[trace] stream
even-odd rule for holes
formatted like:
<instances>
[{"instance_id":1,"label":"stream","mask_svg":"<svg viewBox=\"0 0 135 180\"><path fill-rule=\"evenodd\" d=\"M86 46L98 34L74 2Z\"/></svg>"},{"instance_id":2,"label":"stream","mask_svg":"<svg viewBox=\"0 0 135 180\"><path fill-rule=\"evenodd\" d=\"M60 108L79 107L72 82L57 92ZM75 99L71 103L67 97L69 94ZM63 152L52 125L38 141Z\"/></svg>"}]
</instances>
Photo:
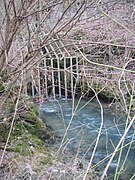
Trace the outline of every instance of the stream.
<instances>
[{"instance_id":1,"label":"stream","mask_svg":"<svg viewBox=\"0 0 135 180\"><path fill-rule=\"evenodd\" d=\"M45 123L53 129L56 133L59 138L58 146L60 146L60 142L61 142L68 126L70 124L66 137L68 140L64 147L63 151L67 151L75 155L77 154L78 157L87 161L89 161L91 157L93 150L95 146L96 139L100 128L101 122L101 115L100 106L96 102L92 102L86 105L87 101L81 100L77 107L78 99L74 103L70 100L66 101L55 101L51 100L46 102L40 106L41 114L41 118L45 119ZM121 115L120 117L114 113L112 109L107 108L106 104L104 108L104 114L103 125L99 142L92 163L100 169L103 170L107 163L109 159L106 157L111 154L118 143L124 132L125 126L125 117ZM109 180L113 179L114 174L117 167L118 166L118 170L122 169L124 175L120 175L119 180L128 180L132 177L135 172L135 143L134 128L132 127L127 134L124 140L124 147L122 152L121 159L119 165L118 164L118 159L119 151L115 156L111 164L108 172ZM129 154L126 160L125 159L127 153ZM72 119L73 109L74 107L74 114ZM128 152L130 146L130 152ZM105 160L102 162L103 158Z\"/></svg>"}]
</instances>

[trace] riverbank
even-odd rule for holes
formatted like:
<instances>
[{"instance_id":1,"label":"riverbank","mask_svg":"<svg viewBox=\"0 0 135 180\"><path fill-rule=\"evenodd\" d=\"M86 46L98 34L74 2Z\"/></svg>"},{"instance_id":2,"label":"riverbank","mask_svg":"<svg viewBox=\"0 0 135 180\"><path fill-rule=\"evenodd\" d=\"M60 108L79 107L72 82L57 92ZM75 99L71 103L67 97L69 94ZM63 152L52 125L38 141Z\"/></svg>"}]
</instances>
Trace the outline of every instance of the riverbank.
<instances>
[{"instance_id":1,"label":"riverbank","mask_svg":"<svg viewBox=\"0 0 135 180\"><path fill-rule=\"evenodd\" d=\"M0 155L1 159L0 170L0 179L19 179L20 175L22 180L24 175L25 177L25 169L31 171L27 174L32 174L33 177L33 171L32 169L34 164L34 169L38 169L41 166L45 164L50 164L52 160L52 156L49 149L46 145L46 144L55 142L55 135L54 131L45 125L39 117L39 112L37 108L33 103L29 101L25 101L25 105L24 107L22 103L21 100L18 108L18 110L20 106L23 110L16 115L14 123L13 122L12 118L13 116L11 104L8 104L9 109L8 110L7 116L9 116L9 119L5 118L5 122L4 120L0 125ZM21 171L24 170L24 172ZM35 177L35 172L34 175Z\"/></svg>"},{"instance_id":2,"label":"riverbank","mask_svg":"<svg viewBox=\"0 0 135 180\"><path fill-rule=\"evenodd\" d=\"M27 106L30 107L22 113L17 116L12 131L10 135L9 141L7 144L6 151L4 152L5 145L10 131L10 126L8 126L6 132L4 124L0 129L1 133L0 134L1 141L0 142L0 158L4 157L0 166L0 180L8 179L12 180L15 179L19 180L30 179L35 180L39 179L44 180L52 179L50 180L65 179L72 180L73 178L77 179L82 180L82 179L87 168L88 162L82 160L75 156L71 153L64 152L58 156L57 151L58 148L54 148L55 144L56 137L54 131L43 122L39 117L39 112L36 106L32 103L28 102ZM98 179L99 175L96 170L90 170L89 174L87 179Z\"/></svg>"},{"instance_id":3,"label":"riverbank","mask_svg":"<svg viewBox=\"0 0 135 180\"><path fill-rule=\"evenodd\" d=\"M56 152L50 149L50 153L51 157L50 162L47 163L45 159L45 162L44 160L46 157L45 153L41 153L37 152L30 156L25 157L21 155L18 153L11 152L7 152L6 151L4 160L0 168L1 173L0 174L0 179L7 179L14 180L12 179L23 180L30 180L28 179L37 180L48 180L48 179L52 180L56 180L60 179L65 180L70 180L75 179L82 180L86 171L88 163L87 164L84 160L83 162L78 158L75 157L70 154L64 155L66 154L63 154L64 158L57 158L54 155L55 153ZM86 180L100 180L100 172L91 169L88 174ZM2 152L0 150L0 156ZM66 160L65 157L66 157L68 158Z\"/></svg>"},{"instance_id":4,"label":"riverbank","mask_svg":"<svg viewBox=\"0 0 135 180\"><path fill-rule=\"evenodd\" d=\"M82 180L84 176L87 169L89 160L91 156L91 150L87 147L91 145L91 139L96 138L96 134L100 125L100 110L99 105L95 102L90 103L90 105L85 106L87 101L82 100L76 111L74 119L68 132L68 137L59 151L64 130L63 121L61 121L61 114L63 111L63 116L65 120L64 123L68 125L71 115L72 105L72 101L64 102L66 101L57 102L51 101L40 106L42 113L39 112L37 108L32 102L28 102L27 106L28 108L24 112L19 114L16 119L7 148L6 147L7 151L5 152L3 161L0 167L0 179L5 179L30 180L28 179L37 180L37 179L44 180L59 180L57 179L66 180L71 180L73 179ZM87 176L86 180L100 180L102 169L97 165L104 156L103 142L107 141L102 140L102 143L99 143L99 146L101 146L95 155L94 164L90 169ZM103 109L105 110L104 119L107 124L108 128L107 133L110 138L116 137L119 138L119 134L115 130L112 123L115 117L116 119L116 114L110 110L109 104L103 103ZM1 131L0 137L4 140L0 143L0 155L2 158L5 143L4 138L6 141L9 131L8 127L8 131ZM102 139L107 132L103 131ZM112 165L115 166L117 162L113 162ZM108 151L110 151L109 143L108 145ZM77 105L77 101L75 99L75 105ZM38 117L40 116L43 120ZM110 127L108 126L110 123Z\"/></svg>"}]
</instances>

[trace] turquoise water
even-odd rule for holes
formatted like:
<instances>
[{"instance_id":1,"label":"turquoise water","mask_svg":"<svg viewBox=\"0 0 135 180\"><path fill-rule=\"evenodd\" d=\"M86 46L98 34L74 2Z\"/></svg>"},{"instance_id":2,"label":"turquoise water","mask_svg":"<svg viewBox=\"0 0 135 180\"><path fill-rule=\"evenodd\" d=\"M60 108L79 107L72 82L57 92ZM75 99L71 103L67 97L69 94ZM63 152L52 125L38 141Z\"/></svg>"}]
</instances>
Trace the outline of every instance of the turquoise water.
<instances>
[{"instance_id":1,"label":"turquoise water","mask_svg":"<svg viewBox=\"0 0 135 180\"><path fill-rule=\"evenodd\" d=\"M87 106L83 107L86 103L86 101L81 101L77 108L77 99L73 105L73 101L57 101L47 102L40 107L41 111L42 117L44 117L48 126L51 126L59 137L59 143L61 142L67 127L69 127L66 138L69 140L65 148L64 146L64 151L69 151L76 156L77 152L79 157L88 161L90 160L95 144L96 139L98 134L101 123L101 113L99 105L93 102L88 104ZM93 161L93 164L103 170L108 160L107 159L98 165L97 164L111 153L113 152L114 148L117 144L122 136L124 132L125 124L125 117L121 116L121 117L116 116L113 112L114 111L105 107L104 110L104 121L101 136L97 148ZM131 149L126 162L124 166L124 170L123 174L118 178L128 180L135 172L135 143L134 130L132 127L126 136L124 144L126 147L123 149L121 161L120 160L119 169L122 165L125 157L128 150L129 145L132 139L133 142L131 146ZM117 153L109 169L108 174L110 177L110 179L114 179L110 176L114 173L117 166L118 153ZM74 107L74 112L72 108L72 107ZM74 113L73 118L71 117Z\"/></svg>"}]
</instances>

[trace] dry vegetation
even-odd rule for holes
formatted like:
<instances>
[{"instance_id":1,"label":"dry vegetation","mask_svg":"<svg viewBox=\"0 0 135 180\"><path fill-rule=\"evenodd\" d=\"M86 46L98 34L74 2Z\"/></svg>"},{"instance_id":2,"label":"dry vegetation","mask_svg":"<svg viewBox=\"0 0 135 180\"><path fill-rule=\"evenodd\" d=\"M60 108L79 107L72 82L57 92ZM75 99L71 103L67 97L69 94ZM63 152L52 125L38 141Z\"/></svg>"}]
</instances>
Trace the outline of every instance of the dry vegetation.
<instances>
[{"instance_id":1,"label":"dry vegetation","mask_svg":"<svg viewBox=\"0 0 135 180\"><path fill-rule=\"evenodd\" d=\"M27 84L30 80L31 76L31 71L37 67L42 61L49 57L50 59L57 56L61 58L67 56L74 55L80 58L79 66L81 73L81 77L85 86L82 91L81 98L90 91L92 91L97 99L101 109L101 118L103 112L102 105L98 97L98 93L115 100L110 102L110 106L115 102L126 115L126 123L127 125L124 133L114 150L114 152L110 157L110 159L102 174L101 179L104 179L108 170L110 164L119 148L122 148L124 138L129 129L134 126L135 120L134 110L135 104L135 35L134 31L135 25L135 2L132 0L99 0L97 1L89 0L10 0L2 0L0 8L0 132L7 132L9 133L0 137L0 146L2 150L1 161L1 168L9 145L12 132L18 124L25 125L23 124L32 125L30 121L32 113L28 119L24 114L31 112L29 101L30 101L27 95ZM87 167L82 180L85 180L92 164L92 157ZM101 134L102 123L101 125L95 148L93 152L93 157ZM44 52L44 47L50 48L48 52ZM11 176L6 176L7 179L11 179ZM35 119L35 112L32 111ZM116 179L120 177L115 175Z\"/></svg>"}]
</instances>

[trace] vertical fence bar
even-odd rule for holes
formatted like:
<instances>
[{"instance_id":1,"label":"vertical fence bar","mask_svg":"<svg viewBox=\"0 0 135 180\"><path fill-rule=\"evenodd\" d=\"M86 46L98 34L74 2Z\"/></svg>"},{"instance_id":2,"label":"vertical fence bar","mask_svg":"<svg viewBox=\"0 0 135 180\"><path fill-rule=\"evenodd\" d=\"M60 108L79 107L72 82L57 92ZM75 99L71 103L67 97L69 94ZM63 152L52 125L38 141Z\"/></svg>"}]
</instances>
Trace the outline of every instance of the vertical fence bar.
<instances>
[{"instance_id":1,"label":"vertical fence bar","mask_svg":"<svg viewBox=\"0 0 135 180\"><path fill-rule=\"evenodd\" d=\"M73 64L73 60L71 56L70 59L70 66L71 68L70 69L71 73L70 71L71 75L71 90L72 98L74 93L73 80L73 66L72 68Z\"/></svg>"},{"instance_id":2,"label":"vertical fence bar","mask_svg":"<svg viewBox=\"0 0 135 180\"><path fill-rule=\"evenodd\" d=\"M76 89L74 90L75 92L74 91L75 95L78 90L79 84L79 61L78 57L75 57L76 64L75 69L76 75L76 79L75 83Z\"/></svg>"},{"instance_id":3,"label":"vertical fence bar","mask_svg":"<svg viewBox=\"0 0 135 180\"><path fill-rule=\"evenodd\" d=\"M58 75L58 82L59 94L59 98L61 98L61 88L60 75L60 70L59 57L55 51L54 47L50 44L50 46L54 53L56 57L57 63L57 67L58 73L57 71ZM55 41L56 46L58 47L57 43Z\"/></svg>"},{"instance_id":4,"label":"vertical fence bar","mask_svg":"<svg viewBox=\"0 0 135 180\"><path fill-rule=\"evenodd\" d=\"M55 95L55 87L54 80L54 76L53 63L53 59L51 57L51 65L52 77L52 84L53 90L52 88L53 96L54 100L56 96Z\"/></svg>"},{"instance_id":5,"label":"vertical fence bar","mask_svg":"<svg viewBox=\"0 0 135 180\"><path fill-rule=\"evenodd\" d=\"M78 68L79 64L78 65L79 62L78 57L76 57L76 71L77 75L76 78L77 76L77 81L79 81L79 66Z\"/></svg>"},{"instance_id":6,"label":"vertical fence bar","mask_svg":"<svg viewBox=\"0 0 135 180\"><path fill-rule=\"evenodd\" d=\"M47 82L47 72L46 59L44 59L44 73L45 83L45 87L46 97L48 100L48 90L47 87L48 89Z\"/></svg>"},{"instance_id":7,"label":"vertical fence bar","mask_svg":"<svg viewBox=\"0 0 135 180\"><path fill-rule=\"evenodd\" d=\"M40 76L40 64L38 62L37 66L38 74L38 90L39 98L41 98L41 89Z\"/></svg>"},{"instance_id":8,"label":"vertical fence bar","mask_svg":"<svg viewBox=\"0 0 135 180\"><path fill-rule=\"evenodd\" d=\"M84 89L85 85L85 76L84 78L85 74L85 62L83 58L83 64L82 73L83 77L81 78L82 80L80 81L84 81L82 83L82 92L84 92L85 88Z\"/></svg>"},{"instance_id":9,"label":"vertical fence bar","mask_svg":"<svg viewBox=\"0 0 135 180\"><path fill-rule=\"evenodd\" d=\"M64 58L64 79L65 83L64 81L65 85L65 99L67 99L67 95L68 97L67 92L67 80L66 67L66 58Z\"/></svg>"},{"instance_id":10,"label":"vertical fence bar","mask_svg":"<svg viewBox=\"0 0 135 180\"><path fill-rule=\"evenodd\" d=\"M61 82L60 79L61 81L60 76L60 65L59 61L60 61L57 57L57 61L58 73L58 79L59 91L59 98L61 98Z\"/></svg>"}]
</instances>

